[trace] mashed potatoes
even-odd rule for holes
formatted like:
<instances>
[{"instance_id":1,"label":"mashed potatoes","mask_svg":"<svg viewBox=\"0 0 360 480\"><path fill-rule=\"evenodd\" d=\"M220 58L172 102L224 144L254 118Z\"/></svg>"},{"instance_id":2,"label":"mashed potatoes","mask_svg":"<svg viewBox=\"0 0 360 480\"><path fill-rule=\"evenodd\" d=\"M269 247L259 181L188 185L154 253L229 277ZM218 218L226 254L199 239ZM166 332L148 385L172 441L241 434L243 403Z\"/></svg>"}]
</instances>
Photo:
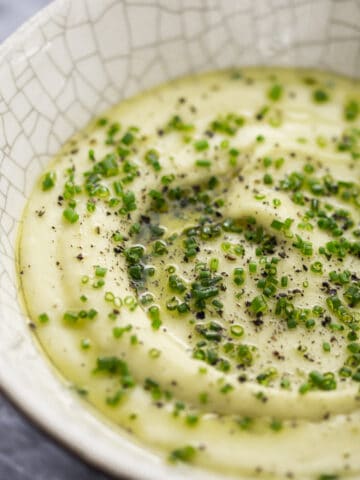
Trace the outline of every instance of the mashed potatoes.
<instances>
[{"instance_id":1,"label":"mashed potatoes","mask_svg":"<svg viewBox=\"0 0 360 480\"><path fill-rule=\"evenodd\" d=\"M26 305L35 332L49 358L75 389L115 423L133 434L137 441L173 462L186 461L238 478L282 478L317 479L360 477L358 446L360 439L360 344L358 337L360 314L360 187L360 99L358 83L334 75L309 71L258 68L219 72L178 80L121 103L69 141L49 166L32 193L24 215L19 244L19 270Z\"/></svg>"}]
</instances>

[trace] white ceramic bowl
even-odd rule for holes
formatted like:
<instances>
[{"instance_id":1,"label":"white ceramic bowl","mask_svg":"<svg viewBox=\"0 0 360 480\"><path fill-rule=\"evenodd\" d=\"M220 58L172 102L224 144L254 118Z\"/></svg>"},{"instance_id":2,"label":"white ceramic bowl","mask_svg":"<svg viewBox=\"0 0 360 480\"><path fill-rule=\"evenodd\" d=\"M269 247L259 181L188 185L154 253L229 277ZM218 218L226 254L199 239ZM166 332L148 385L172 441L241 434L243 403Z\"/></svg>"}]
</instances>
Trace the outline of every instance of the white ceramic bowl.
<instances>
[{"instance_id":1,"label":"white ceramic bowl","mask_svg":"<svg viewBox=\"0 0 360 480\"><path fill-rule=\"evenodd\" d=\"M15 251L17 230L25 202L40 171L67 138L104 109L130 95L174 77L197 71L240 65L264 64L306 66L332 70L354 76L360 74L360 3L356 0L144 0L57 0L31 20L0 47L0 375L0 385L16 404L44 428L87 460L113 474L142 479L170 480L188 478L211 479L210 474L187 467L171 467L163 463L154 454L147 453L125 436L121 436L100 420L67 388L44 359L33 339L19 304L15 267Z\"/></svg>"}]
</instances>

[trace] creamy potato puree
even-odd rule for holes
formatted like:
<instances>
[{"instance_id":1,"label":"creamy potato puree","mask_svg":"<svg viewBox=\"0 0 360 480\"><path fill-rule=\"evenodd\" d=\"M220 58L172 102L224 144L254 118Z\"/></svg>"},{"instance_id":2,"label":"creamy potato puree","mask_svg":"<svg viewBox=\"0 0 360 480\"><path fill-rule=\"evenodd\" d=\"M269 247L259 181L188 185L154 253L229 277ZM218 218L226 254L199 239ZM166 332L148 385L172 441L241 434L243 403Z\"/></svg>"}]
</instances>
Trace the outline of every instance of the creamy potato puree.
<instances>
[{"instance_id":1,"label":"creamy potato puree","mask_svg":"<svg viewBox=\"0 0 360 480\"><path fill-rule=\"evenodd\" d=\"M359 83L332 74L309 71L258 68L217 72L178 80L122 102L70 140L51 163L35 187L24 214L20 236L18 262L24 298L34 332L54 365L80 394L115 423L133 434L134 438L172 462L187 462L239 478L343 479L360 477L360 351L359 330L360 280L359 169L360 109Z\"/></svg>"}]
</instances>

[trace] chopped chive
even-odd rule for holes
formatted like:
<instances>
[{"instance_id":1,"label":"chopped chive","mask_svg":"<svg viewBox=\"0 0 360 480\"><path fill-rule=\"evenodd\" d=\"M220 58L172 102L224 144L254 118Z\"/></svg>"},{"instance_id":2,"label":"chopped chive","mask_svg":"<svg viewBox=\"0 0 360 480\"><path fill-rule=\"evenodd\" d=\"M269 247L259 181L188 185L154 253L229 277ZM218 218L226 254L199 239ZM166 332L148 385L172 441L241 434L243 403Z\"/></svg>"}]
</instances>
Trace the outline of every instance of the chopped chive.
<instances>
[{"instance_id":1,"label":"chopped chive","mask_svg":"<svg viewBox=\"0 0 360 480\"><path fill-rule=\"evenodd\" d=\"M275 199L274 197L273 202L274 207L279 207L281 204L281 200L276 198Z\"/></svg>"},{"instance_id":2,"label":"chopped chive","mask_svg":"<svg viewBox=\"0 0 360 480\"><path fill-rule=\"evenodd\" d=\"M281 157L281 158L276 159L274 163L274 165L276 169L280 169L283 165L285 161L285 159Z\"/></svg>"},{"instance_id":3,"label":"chopped chive","mask_svg":"<svg viewBox=\"0 0 360 480\"><path fill-rule=\"evenodd\" d=\"M267 311L267 304L265 298L261 295L257 296L251 301L250 307L250 310L255 314L262 313Z\"/></svg>"},{"instance_id":4,"label":"chopped chive","mask_svg":"<svg viewBox=\"0 0 360 480\"><path fill-rule=\"evenodd\" d=\"M79 218L79 216L78 214L73 208L69 207L70 208L66 208L63 212L63 216L69 223L73 224L77 222Z\"/></svg>"},{"instance_id":5,"label":"chopped chive","mask_svg":"<svg viewBox=\"0 0 360 480\"><path fill-rule=\"evenodd\" d=\"M352 121L356 120L360 112L360 107L358 102L354 100L350 100L345 104L344 109L344 115L346 120L348 121Z\"/></svg>"},{"instance_id":6,"label":"chopped chive","mask_svg":"<svg viewBox=\"0 0 360 480\"><path fill-rule=\"evenodd\" d=\"M132 326L130 324L123 327L119 327L119 326L113 328L113 337L117 339L122 337L125 332L128 332L132 330Z\"/></svg>"},{"instance_id":7,"label":"chopped chive","mask_svg":"<svg viewBox=\"0 0 360 480\"><path fill-rule=\"evenodd\" d=\"M158 330L160 327L162 323L160 317L160 311L158 306L154 305L148 308L148 314L151 320L151 325L154 330Z\"/></svg>"},{"instance_id":8,"label":"chopped chive","mask_svg":"<svg viewBox=\"0 0 360 480\"><path fill-rule=\"evenodd\" d=\"M99 173L105 177L109 177L117 175L119 172L119 168L117 160L115 154L111 153L105 156L101 161L96 164L95 165L95 171Z\"/></svg>"},{"instance_id":9,"label":"chopped chive","mask_svg":"<svg viewBox=\"0 0 360 480\"><path fill-rule=\"evenodd\" d=\"M211 160L203 159L198 159L200 160L196 160L195 165L199 167L207 168L211 166L212 163Z\"/></svg>"},{"instance_id":10,"label":"chopped chive","mask_svg":"<svg viewBox=\"0 0 360 480\"><path fill-rule=\"evenodd\" d=\"M218 270L219 264L219 260L216 258L212 258L210 261L209 267L212 272L216 272Z\"/></svg>"},{"instance_id":11,"label":"chopped chive","mask_svg":"<svg viewBox=\"0 0 360 480\"><path fill-rule=\"evenodd\" d=\"M146 152L145 157L146 162L151 165L154 169L157 172L161 170L161 166L159 160L159 154L155 149L151 149Z\"/></svg>"},{"instance_id":12,"label":"chopped chive","mask_svg":"<svg viewBox=\"0 0 360 480\"><path fill-rule=\"evenodd\" d=\"M43 324L48 323L49 321L49 317L47 313L41 313L38 317L39 322Z\"/></svg>"},{"instance_id":13,"label":"chopped chive","mask_svg":"<svg viewBox=\"0 0 360 480\"><path fill-rule=\"evenodd\" d=\"M105 301L113 303L115 298L113 293L111 292L106 292L104 296Z\"/></svg>"},{"instance_id":14,"label":"chopped chive","mask_svg":"<svg viewBox=\"0 0 360 480\"><path fill-rule=\"evenodd\" d=\"M313 100L317 103L324 103L328 101L329 100L329 96L327 92L324 90L320 89L316 89L313 93Z\"/></svg>"},{"instance_id":15,"label":"chopped chive","mask_svg":"<svg viewBox=\"0 0 360 480\"><path fill-rule=\"evenodd\" d=\"M323 272L322 268L323 266L321 262L319 261L315 261L317 262L312 263L310 267L310 268L313 273L322 274Z\"/></svg>"},{"instance_id":16,"label":"chopped chive","mask_svg":"<svg viewBox=\"0 0 360 480\"><path fill-rule=\"evenodd\" d=\"M92 286L94 289L98 289L102 288L105 284L105 282L101 277L100 279L93 283Z\"/></svg>"},{"instance_id":17,"label":"chopped chive","mask_svg":"<svg viewBox=\"0 0 360 480\"><path fill-rule=\"evenodd\" d=\"M135 140L135 136L129 131L127 131L123 136L121 139L121 143L125 144L127 146L131 145L134 141Z\"/></svg>"},{"instance_id":18,"label":"chopped chive","mask_svg":"<svg viewBox=\"0 0 360 480\"><path fill-rule=\"evenodd\" d=\"M122 185L119 181L115 181L113 184L114 191L117 196L121 197L123 193L123 189Z\"/></svg>"},{"instance_id":19,"label":"chopped chive","mask_svg":"<svg viewBox=\"0 0 360 480\"><path fill-rule=\"evenodd\" d=\"M107 268L98 266L95 266L95 275L98 277L105 277L105 276L107 272Z\"/></svg>"},{"instance_id":20,"label":"chopped chive","mask_svg":"<svg viewBox=\"0 0 360 480\"><path fill-rule=\"evenodd\" d=\"M173 450L170 454L169 457L169 461L173 463L180 461L183 462L191 462L194 458L196 454L196 450L193 446L188 445L187 446Z\"/></svg>"},{"instance_id":21,"label":"chopped chive","mask_svg":"<svg viewBox=\"0 0 360 480\"><path fill-rule=\"evenodd\" d=\"M161 352L160 350L156 348L153 348L149 350L149 356L154 359L159 358L160 354L161 356Z\"/></svg>"},{"instance_id":22,"label":"chopped chive","mask_svg":"<svg viewBox=\"0 0 360 480\"><path fill-rule=\"evenodd\" d=\"M274 219L271 224L270 226L274 229L279 231L282 230L283 226L284 226L284 222L280 221L276 219Z\"/></svg>"},{"instance_id":23,"label":"chopped chive","mask_svg":"<svg viewBox=\"0 0 360 480\"><path fill-rule=\"evenodd\" d=\"M194 147L196 151L203 151L208 149L209 148L209 144L207 140L206 139L202 139L194 142Z\"/></svg>"},{"instance_id":24,"label":"chopped chive","mask_svg":"<svg viewBox=\"0 0 360 480\"><path fill-rule=\"evenodd\" d=\"M104 117L100 118L99 118L97 122L98 127L99 126L103 126L107 125L108 121L108 119Z\"/></svg>"},{"instance_id":25,"label":"chopped chive","mask_svg":"<svg viewBox=\"0 0 360 480\"><path fill-rule=\"evenodd\" d=\"M81 344L81 348L84 350L86 350L90 348L91 344L90 340L88 339L82 339Z\"/></svg>"},{"instance_id":26,"label":"chopped chive","mask_svg":"<svg viewBox=\"0 0 360 480\"><path fill-rule=\"evenodd\" d=\"M241 337L244 333L244 329L241 325L237 324L233 325L232 325L230 329L231 334L236 337Z\"/></svg>"},{"instance_id":27,"label":"chopped chive","mask_svg":"<svg viewBox=\"0 0 360 480\"><path fill-rule=\"evenodd\" d=\"M185 421L187 425L192 426L196 425L197 424L199 420L199 416L195 414L189 414L185 417Z\"/></svg>"},{"instance_id":28,"label":"chopped chive","mask_svg":"<svg viewBox=\"0 0 360 480\"><path fill-rule=\"evenodd\" d=\"M272 158L268 157L264 157L263 160L263 164L265 168L267 168L271 166L272 162Z\"/></svg>"},{"instance_id":29,"label":"chopped chive","mask_svg":"<svg viewBox=\"0 0 360 480\"><path fill-rule=\"evenodd\" d=\"M253 262L250 262L249 265L249 272L252 273L256 273L257 269L257 264Z\"/></svg>"},{"instance_id":30,"label":"chopped chive","mask_svg":"<svg viewBox=\"0 0 360 480\"><path fill-rule=\"evenodd\" d=\"M279 84L274 84L269 90L267 94L268 98L273 101L277 101L280 100L283 94L283 86Z\"/></svg>"},{"instance_id":31,"label":"chopped chive","mask_svg":"<svg viewBox=\"0 0 360 480\"><path fill-rule=\"evenodd\" d=\"M139 341L137 336L136 335L132 335L130 338L130 344L133 345L137 345Z\"/></svg>"},{"instance_id":32,"label":"chopped chive","mask_svg":"<svg viewBox=\"0 0 360 480\"><path fill-rule=\"evenodd\" d=\"M278 432L283 429L283 424L281 420L275 419L273 419L270 424L270 429L276 432Z\"/></svg>"},{"instance_id":33,"label":"chopped chive","mask_svg":"<svg viewBox=\"0 0 360 480\"><path fill-rule=\"evenodd\" d=\"M42 189L43 191L47 191L51 189L55 186L56 177L56 173L54 172L47 172L44 176L42 182Z\"/></svg>"},{"instance_id":34,"label":"chopped chive","mask_svg":"<svg viewBox=\"0 0 360 480\"><path fill-rule=\"evenodd\" d=\"M175 177L175 175L171 174L169 175L165 175L161 177L161 183L164 185L169 185L174 181Z\"/></svg>"},{"instance_id":35,"label":"chopped chive","mask_svg":"<svg viewBox=\"0 0 360 480\"><path fill-rule=\"evenodd\" d=\"M263 177L263 183L267 185L272 185L273 183L273 178L270 174L266 173Z\"/></svg>"}]
</instances>

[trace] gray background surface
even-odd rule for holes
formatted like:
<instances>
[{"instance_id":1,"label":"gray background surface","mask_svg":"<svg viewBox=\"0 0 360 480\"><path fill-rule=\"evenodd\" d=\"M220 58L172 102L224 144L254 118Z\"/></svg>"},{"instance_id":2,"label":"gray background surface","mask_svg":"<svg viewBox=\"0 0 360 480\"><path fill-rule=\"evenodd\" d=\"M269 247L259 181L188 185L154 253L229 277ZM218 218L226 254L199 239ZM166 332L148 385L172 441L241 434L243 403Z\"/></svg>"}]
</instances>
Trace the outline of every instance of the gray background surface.
<instances>
[{"instance_id":1,"label":"gray background surface","mask_svg":"<svg viewBox=\"0 0 360 480\"><path fill-rule=\"evenodd\" d=\"M0 480L108 480L109 478L84 464L35 428L23 415L18 412L0 392ZM50 0L0 0L0 43L37 11L48 4Z\"/></svg>"}]
</instances>

